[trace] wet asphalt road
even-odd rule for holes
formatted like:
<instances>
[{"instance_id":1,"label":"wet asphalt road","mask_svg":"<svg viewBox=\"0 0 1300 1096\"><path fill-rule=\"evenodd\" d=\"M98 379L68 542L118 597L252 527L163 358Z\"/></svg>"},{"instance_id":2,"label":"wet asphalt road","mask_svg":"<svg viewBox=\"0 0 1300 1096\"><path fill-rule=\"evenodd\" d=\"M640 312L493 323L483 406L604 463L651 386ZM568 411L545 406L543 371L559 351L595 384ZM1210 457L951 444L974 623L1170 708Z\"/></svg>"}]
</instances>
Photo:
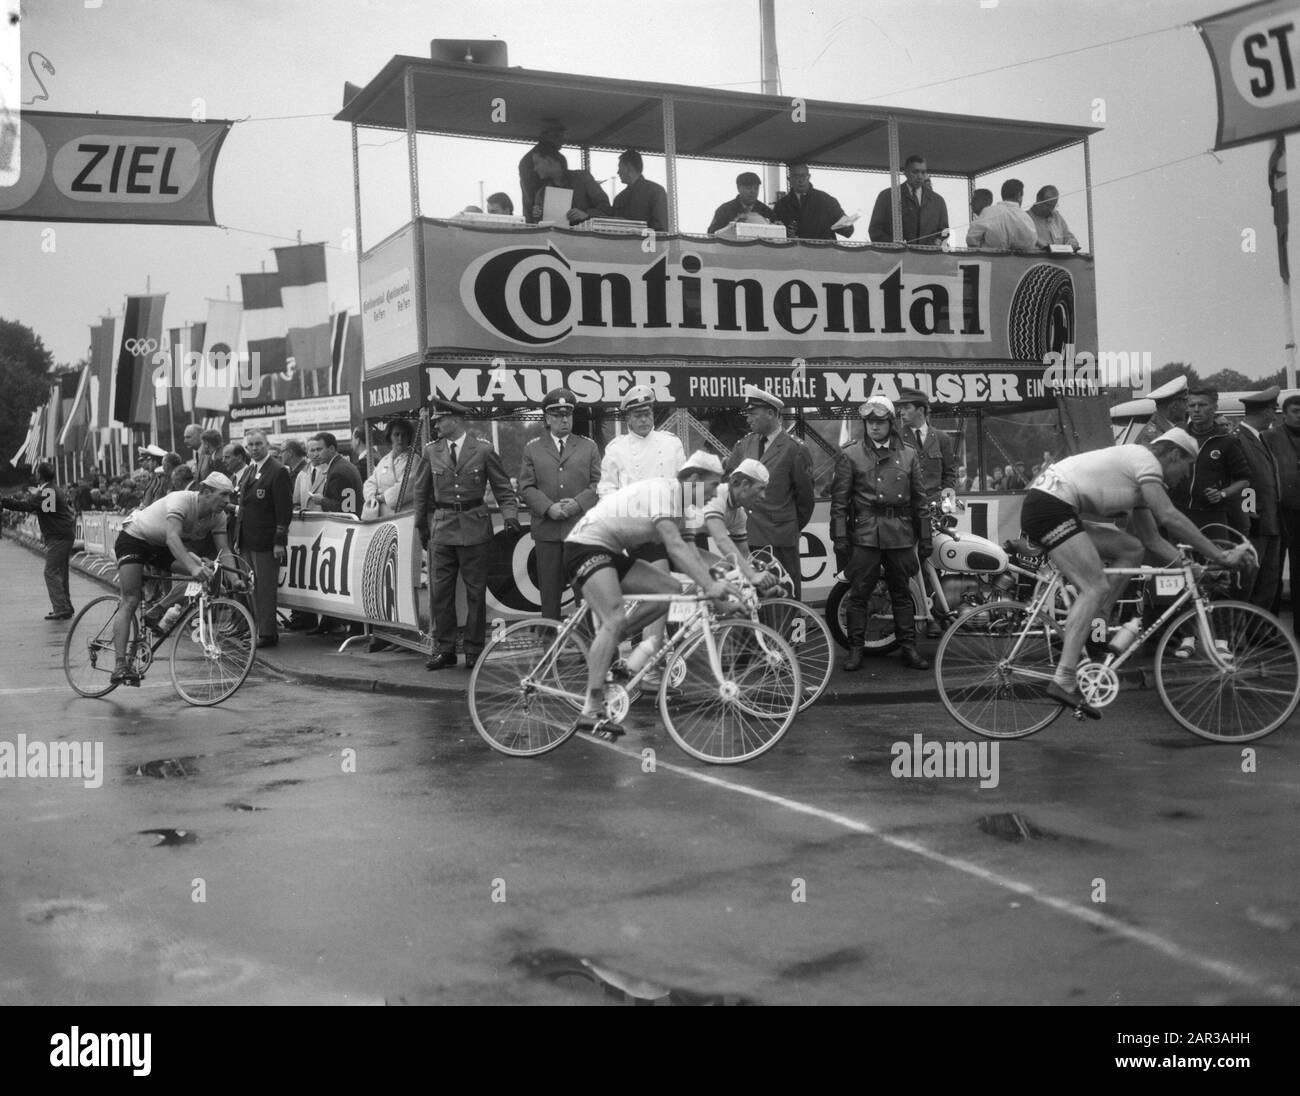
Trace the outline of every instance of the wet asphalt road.
<instances>
[{"instance_id":1,"label":"wet asphalt road","mask_svg":"<svg viewBox=\"0 0 1300 1096\"><path fill-rule=\"evenodd\" d=\"M1296 1003L1300 998L1299 744L1294 723L1257 744L1257 772L1243 773L1240 749L1201 743L1167 718L1153 692L1125 694L1100 725L1060 720L1030 740L1001 744L998 786L968 780L891 776L891 746L912 739L965 740L937 703L812 709L773 751L742 767L705 767L679 752L647 708L617 747L578 738L539 760L496 756L477 737L461 705L312 689L257 674L220 708L192 709L175 696L163 665L141 687L94 701L72 695L61 673L62 626L38 620L47 608L36 558L8 542L0 546L0 612L11 627L0 669L0 738L100 740L107 774L97 790L73 780L0 778L0 1003L553 1003L627 1000L596 983L591 966L635 997L787 1003L1149 1004ZM1016 812L1038 836L1013 842L1014 825L982 819ZM74 574L76 604L99 591ZM644 749L655 750L655 772L644 772Z\"/></svg>"}]
</instances>

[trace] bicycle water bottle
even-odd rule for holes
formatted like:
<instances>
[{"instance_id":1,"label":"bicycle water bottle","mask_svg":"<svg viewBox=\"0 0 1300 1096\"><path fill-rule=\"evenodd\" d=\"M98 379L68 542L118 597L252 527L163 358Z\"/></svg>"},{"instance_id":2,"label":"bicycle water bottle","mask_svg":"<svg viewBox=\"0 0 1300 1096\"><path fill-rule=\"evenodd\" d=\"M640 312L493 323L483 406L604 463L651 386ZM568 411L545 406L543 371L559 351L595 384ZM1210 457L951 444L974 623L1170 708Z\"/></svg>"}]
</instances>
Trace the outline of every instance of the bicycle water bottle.
<instances>
[{"instance_id":1,"label":"bicycle water bottle","mask_svg":"<svg viewBox=\"0 0 1300 1096\"><path fill-rule=\"evenodd\" d=\"M168 633L177 624L185 610L186 606L184 603L179 603L169 608L162 618L159 627L164 634Z\"/></svg>"},{"instance_id":2,"label":"bicycle water bottle","mask_svg":"<svg viewBox=\"0 0 1300 1096\"><path fill-rule=\"evenodd\" d=\"M656 640L649 638L645 638L635 647L626 660L626 665L629 671L634 674L640 671L655 653L658 645Z\"/></svg>"},{"instance_id":3,"label":"bicycle water bottle","mask_svg":"<svg viewBox=\"0 0 1300 1096\"><path fill-rule=\"evenodd\" d=\"M1111 651L1118 654L1124 652L1140 634L1142 630L1141 618L1135 617L1123 625L1110 640L1108 646Z\"/></svg>"}]
</instances>

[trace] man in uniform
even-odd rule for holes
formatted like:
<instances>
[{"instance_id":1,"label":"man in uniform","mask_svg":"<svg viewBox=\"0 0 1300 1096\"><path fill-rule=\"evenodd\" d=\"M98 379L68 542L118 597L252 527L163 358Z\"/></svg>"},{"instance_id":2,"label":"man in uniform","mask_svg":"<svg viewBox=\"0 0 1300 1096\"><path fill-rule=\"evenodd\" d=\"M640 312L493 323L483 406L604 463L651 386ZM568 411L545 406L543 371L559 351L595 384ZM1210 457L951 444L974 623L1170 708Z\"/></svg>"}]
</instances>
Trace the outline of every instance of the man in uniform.
<instances>
[{"instance_id":1,"label":"man in uniform","mask_svg":"<svg viewBox=\"0 0 1300 1096\"><path fill-rule=\"evenodd\" d=\"M930 664L917 652L914 613L909 581L919 570L918 551L928 557L931 545L920 466L916 450L904 444L895 427L895 410L890 400L879 395L868 400L858 410L864 421L864 437L843 447L837 458L833 482L830 517L831 531L838 562L848 557L844 570L851 586L846 607L850 653L842 668L851 672L861 669L868 614L868 600L883 567L892 602L895 626L905 667L926 670Z\"/></svg>"},{"instance_id":2,"label":"man in uniform","mask_svg":"<svg viewBox=\"0 0 1300 1096\"><path fill-rule=\"evenodd\" d=\"M1283 543L1289 559L1290 574L1289 585L1295 635L1300 638L1300 601L1297 597L1296 587L1297 577L1300 573L1300 394L1287 396L1282 405L1282 422L1267 433L1266 439L1276 461L1279 479L1280 499L1280 514ZM1271 611L1277 612L1280 607L1280 586Z\"/></svg>"},{"instance_id":3,"label":"man in uniform","mask_svg":"<svg viewBox=\"0 0 1300 1096\"><path fill-rule=\"evenodd\" d=\"M489 485L502 513L506 528L521 534L514 489L492 444L465 431L468 409L453 401L432 399L430 417L439 438L425 447L414 490L416 525L424 548L430 552L431 602L433 649L426 669L439 670L456 665L456 578L464 579L467 599L467 620L463 636L467 668L474 664L486 643L486 587L489 546L493 536L492 520L484 498Z\"/></svg>"},{"instance_id":4,"label":"man in uniform","mask_svg":"<svg viewBox=\"0 0 1300 1096\"><path fill-rule=\"evenodd\" d=\"M652 478L674 479L685 459L684 447L676 435L654 429L654 392L649 386L636 386L627 392L619 403L628 432L615 438L606 446L597 493L603 497L635 482Z\"/></svg>"},{"instance_id":5,"label":"man in uniform","mask_svg":"<svg viewBox=\"0 0 1300 1096\"><path fill-rule=\"evenodd\" d=\"M524 446L518 483L520 497L533 513L531 531L535 550L542 617L560 621L563 593L566 584L562 543L581 515L597 504L602 459L594 441L571 433L577 398L569 389L560 388L547 393L542 400L546 431Z\"/></svg>"},{"instance_id":6,"label":"man in uniform","mask_svg":"<svg viewBox=\"0 0 1300 1096\"><path fill-rule=\"evenodd\" d=\"M1150 398L1155 402L1155 410L1151 418L1134 440L1135 444L1149 444L1176 426L1185 426L1187 417L1187 398L1188 384L1186 375L1182 375L1150 392Z\"/></svg>"},{"instance_id":7,"label":"man in uniform","mask_svg":"<svg viewBox=\"0 0 1300 1096\"><path fill-rule=\"evenodd\" d=\"M801 574L800 551L802 531L812 516L814 501L811 457L806 447L783 430L781 420L785 406L777 396L751 385L745 385L743 391L750 432L735 444L724 468L729 475L745 459L756 459L768 469L769 480L765 494L749 508L749 542L752 550L768 549L789 574L795 599L801 599Z\"/></svg>"},{"instance_id":8,"label":"man in uniform","mask_svg":"<svg viewBox=\"0 0 1300 1096\"><path fill-rule=\"evenodd\" d=\"M901 433L904 441L917 451L927 502L934 501L942 495L952 497L956 494L957 463L954 442L950 435L929 425L929 397L920 389L904 388L895 402L896 412L902 427Z\"/></svg>"},{"instance_id":9,"label":"man in uniform","mask_svg":"<svg viewBox=\"0 0 1300 1096\"><path fill-rule=\"evenodd\" d=\"M1250 522L1249 537L1259 563L1259 571L1247 596L1251 604L1272 612L1282 581L1282 489L1278 479L1277 462L1268 441L1277 412L1278 386L1274 385L1252 395L1241 397L1241 405L1246 412L1237 428L1237 443L1250 468L1250 489L1242 493L1242 516Z\"/></svg>"}]
</instances>

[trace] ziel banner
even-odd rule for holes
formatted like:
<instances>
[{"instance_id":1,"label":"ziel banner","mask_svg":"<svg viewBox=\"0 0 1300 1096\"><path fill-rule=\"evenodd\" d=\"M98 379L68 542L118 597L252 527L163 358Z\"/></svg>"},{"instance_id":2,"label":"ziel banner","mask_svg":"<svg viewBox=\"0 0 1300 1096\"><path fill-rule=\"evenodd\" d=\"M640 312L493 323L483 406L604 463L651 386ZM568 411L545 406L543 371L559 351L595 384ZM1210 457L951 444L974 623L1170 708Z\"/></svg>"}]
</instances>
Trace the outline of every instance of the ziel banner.
<instances>
[{"instance_id":1,"label":"ziel banner","mask_svg":"<svg viewBox=\"0 0 1300 1096\"><path fill-rule=\"evenodd\" d=\"M1096 351L1094 268L1088 256L996 255L972 251L942 252L760 241L744 243L664 236L611 235L552 228L493 233L427 219L419 224L425 234L427 331L431 351L597 358L642 356L681 359L793 361L797 359L1042 362L1045 354L1069 344Z\"/></svg>"},{"instance_id":2,"label":"ziel banner","mask_svg":"<svg viewBox=\"0 0 1300 1096\"><path fill-rule=\"evenodd\" d=\"M232 123L224 121L196 122L181 119L56 113L27 110L21 114L21 170L16 184L0 189L0 219L91 222L214 225L213 180L218 153Z\"/></svg>"},{"instance_id":3,"label":"ziel banner","mask_svg":"<svg viewBox=\"0 0 1300 1096\"><path fill-rule=\"evenodd\" d=\"M1215 78L1219 109L1216 149L1232 147L1300 129L1300 3L1295 0L1272 0L1251 4L1198 21L1196 25L1209 52Z\"/></svg>"},{"instance_id":4,"label":"ziel banner","mask_svg":"<svg viewBox=\"0 0 1300 1096\"><path fill-rule=\"evenodd\" d=\"M335 514L305 513L290 524L287 565L280 569L278 603L282 606L401 629L420 629L414 591L419 578L419 562L413 511L378 523L360 523L354 518Z\"/></svg>"}]
</instances>

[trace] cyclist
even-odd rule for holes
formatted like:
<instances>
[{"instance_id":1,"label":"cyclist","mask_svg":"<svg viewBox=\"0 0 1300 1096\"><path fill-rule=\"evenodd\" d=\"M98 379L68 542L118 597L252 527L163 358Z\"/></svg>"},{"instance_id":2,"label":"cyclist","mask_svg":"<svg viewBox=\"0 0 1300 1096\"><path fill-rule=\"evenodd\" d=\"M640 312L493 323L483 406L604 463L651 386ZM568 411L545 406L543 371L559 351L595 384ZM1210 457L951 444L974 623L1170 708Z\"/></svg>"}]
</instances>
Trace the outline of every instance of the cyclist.
<instances>
[{"instance_id":1,"label":"cyclist","mask_svg":"<svg viewBox=\"0 0 1300 1096\"><path fill-rule=\"evenodd\" d=\"M1197 442L1183 428L1171 428L1147 445L1123 445L1070 456L1045 469L1031 484L1022 507L1021 525L1027 535L1043 545L1048 555L1080 593L1067 615L1060 659L1046 695L1097 720L1101 712L1082 701L1074 675L1091 623L1097 616L1106 619L1128 576L1103 574L1103 559L1118 567L1139 567L1147 550L1167 566L1179 561L1179 551L1159 533L1160 526L1216 563L1235 568L1242 565L1252 554L1248 542L1226 552L1209 540L1171 503L1167 488L1178 486L1189 474L1198 455ZM1128 533L1106 523L1129 514Z\"/></svg>"},{"instance_id":2,"label":"cyclist","mask_svg":"<svg viewBox=\"0 0 1300 1096\"><path fill-rule=\"evenodd\" d=\"M680 593L679 581L630 554L643 546L662 544L675 568L697 583L705 595L717 602L739 593L730 584L711 578L708 559L682 537L687 506L709 502L725 475L718 457L697 450L678 469L676 480L657 478L638 481L607 496L585 514L567 536L564 547L566 575L572 588L588 602L599 624L589 652L586 701L575 726L611 739L623 731L607 720L604 710L605 680L621 639L667 613L668 602L645 603L629 618L624 612L623 595Z\"/></svg>"},{"instance_id":3,"label":"cyclist","mask_svg":"<svg viewBox=\"0 0 1300 1096\"><path fill-rule=\"evenodd\" d=\"M752 458L742 460L703 508L704 527L723 556L737 561L741 573L748 582L762 590L776 585L779 580L774 572L754 569L748 562L748 507L761 498L770 479L768 469L760 462Z\"/></svg>"},{"instance_id":4,"label":"cyclist","mask_svg":"<svg viewBox=\"0 0 1300 1096\"><path fill-rule=\"evenodd\" d=\"M199 558L186 547L184 541L202 541L210 532L219 554L231 568L236 564L226 536L226 506L232 502L236 490L230 478L219 472L211 472L196 491L176 491L129 515L115 543L120 592L120 606L114 626L115 667L110 680L114 684L139 685L139 676L129 667L126 652L131 624L140 601L144 565L149 564L161 570L172 570L204 581L212 574ZM158 608L182 596L177 586ZM156 620L149 623L157 630Z\"/></svg>"}]
</instances>

